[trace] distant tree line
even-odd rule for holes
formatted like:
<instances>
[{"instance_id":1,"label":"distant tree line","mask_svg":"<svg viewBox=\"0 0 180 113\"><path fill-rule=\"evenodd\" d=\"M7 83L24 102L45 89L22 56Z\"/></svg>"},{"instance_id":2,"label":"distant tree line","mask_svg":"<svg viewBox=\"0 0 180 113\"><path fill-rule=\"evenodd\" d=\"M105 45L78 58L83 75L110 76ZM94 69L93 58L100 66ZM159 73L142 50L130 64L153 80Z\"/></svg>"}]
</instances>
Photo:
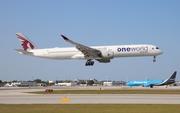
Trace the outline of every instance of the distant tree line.
<instances>
[{"instance_id":1,"label":"distant tree line","mask_svg":"<svg viewBox=\"0 0 180 113\"><path fill-rule=\"evenodd\" d=\"M95 84L103 85L103 82L105 82L105 79L104 81L100 81L88 80L79 80L74 82L77 82L77 84L87 84L89 86L93 86L91 85ZM33 82L40 83L48 85L54 85L54 83L49 83L49 81L43 81L40 79L33 79L35 80L30 80L27 82ZM9 81L10 82L0 80L0 86L2 86L6 84L7 83L22 82L17 80ZM57 80L59 81L55 81L55 83L68 83L73 82L75 81L69 80ZM120 81L120 82L125 83L124 81Z\"/></svg>"},{"instance_id":2,"label":"distant tree line","mask_svg":"<svg viewBox=\"0 0 180 113\"><path fill-rule=\"evenodd\" d=\"M54 83L49 83L49 81L43 81L40 79L37 79L33 80L28 80L28 82L32 82L41 83L48 85L54 85ZM86 81L88 86L93 86L91 85L95 84L95 82L92 80L86 80L88 81L84 80L80 80L80 82L79 80L77 84L86 84ZM10 82L4 81L4 83L1 79L0 82L0 86L2 86L6 84L7 83L22 82L17 80L9 81ZM56 81L56 83L69 83L74 81L68 80L58 80L60 81ZM101 84L101 82L97 82L99 83L96 83L97 84Z\"/></svg>"}]
</instances>

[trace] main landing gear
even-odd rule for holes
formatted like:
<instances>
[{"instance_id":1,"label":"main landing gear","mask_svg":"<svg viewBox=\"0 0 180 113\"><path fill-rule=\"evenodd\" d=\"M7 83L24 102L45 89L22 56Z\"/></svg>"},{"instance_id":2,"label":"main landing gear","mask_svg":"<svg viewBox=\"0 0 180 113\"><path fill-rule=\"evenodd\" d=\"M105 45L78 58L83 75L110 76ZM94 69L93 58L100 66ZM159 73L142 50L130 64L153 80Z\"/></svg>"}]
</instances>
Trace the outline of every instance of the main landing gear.
<instances>
[{"instance_id":1,"label":"main landing gear","mask_svg":"<svg viewBox=\"0 0 180 113\"><path fill-rule=\"evenodd\" d=\"M154 56L153 62L156 62L156 56Z\"/></svg>"},{"instance_id":2,"label":"main landing gear","mask_svg":"<svg viewBox=\"0 0 180 113\"><path fill-rule=\"evenodd\" d=\"M150 88L153 88L153 85L150 85Z\"/></svg>"},{"instance_id":3,"label":"main landing gear","mask_svg":"<svg viewBox=\"0 0 180 113\"><path fill-rule=\"evenodd\" d=\"M85 66L93 66L94 65L94 61L88 60L87 61L85 64Z\"/></svg>"}]
</instances>

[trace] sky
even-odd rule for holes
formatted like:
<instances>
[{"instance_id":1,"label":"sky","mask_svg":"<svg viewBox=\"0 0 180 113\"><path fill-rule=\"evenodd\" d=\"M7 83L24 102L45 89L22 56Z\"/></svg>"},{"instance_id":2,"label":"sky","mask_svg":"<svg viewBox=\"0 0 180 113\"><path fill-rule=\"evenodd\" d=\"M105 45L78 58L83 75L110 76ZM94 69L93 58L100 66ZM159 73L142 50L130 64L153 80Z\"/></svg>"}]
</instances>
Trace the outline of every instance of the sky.
<instances>
[{"instance_id":1,"label":"sky","mask_svg":"<svg viewBox=\"0 0 180 113\"><path fill-rule=\"evenodd\" d=\"M52 0L0 0L0 46L1 50L0 63L1 61L0 70L0 80L4 81L21 80L29 80L40 79L45 81L48 80L66 80L83 79L114 80L122 81L153 79L166 79L175 71L177 71L177 80L180 81L180 74L179 76L180 68L180 19L180 0ZM65 41L59 36L62 34L74 41L82 44L88 46L118 45L129 44L150 44L158 46L164 53L162 55L158 56L155 63L153 61L153 57L143 57L121 58L112 59L111 62L106 64L95 61L94 66L85 66L85 60L51 60L32 57L18 54L14 49L17 48L22 48L15 34L17 32L21 32L27 36L38 48L63 47L74 47Z\"/></svg>"}]
</instances>

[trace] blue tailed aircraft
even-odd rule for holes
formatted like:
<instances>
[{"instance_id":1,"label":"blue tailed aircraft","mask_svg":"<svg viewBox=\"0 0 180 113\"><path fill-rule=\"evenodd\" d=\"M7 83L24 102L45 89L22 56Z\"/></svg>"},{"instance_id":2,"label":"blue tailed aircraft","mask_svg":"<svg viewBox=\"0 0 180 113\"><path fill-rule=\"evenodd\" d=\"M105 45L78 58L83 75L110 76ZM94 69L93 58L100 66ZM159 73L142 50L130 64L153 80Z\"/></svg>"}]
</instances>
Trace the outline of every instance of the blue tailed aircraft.
<instances>
[{"instance_id":1,"label":"blue tailed aircraft","mask_svg":"<svg viewBox=\"0 0 180 113\"><path fill-rule=\"evenodd\" d=\"M175 80L177 72L175 71L168 79L162 80L140 80L130 81L125 84L128 86L132 86L130 87L135 86L140 86L153 88L153 86L158 86L167 85L175 83Z\"/></svg>"}]
</instances>

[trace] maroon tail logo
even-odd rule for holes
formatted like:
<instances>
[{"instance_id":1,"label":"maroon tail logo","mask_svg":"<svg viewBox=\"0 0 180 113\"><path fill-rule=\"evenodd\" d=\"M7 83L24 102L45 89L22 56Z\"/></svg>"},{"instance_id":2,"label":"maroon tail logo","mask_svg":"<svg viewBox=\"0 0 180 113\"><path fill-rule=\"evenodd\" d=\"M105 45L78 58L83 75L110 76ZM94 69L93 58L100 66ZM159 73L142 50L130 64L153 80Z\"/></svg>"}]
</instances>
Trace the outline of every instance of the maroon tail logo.
<instances>
[{"instance_id":1,"label":"maroon tail logo","mask_svg":"<svg viewBox=\"0 0 180 113\"><path fill-rule=\"evenodd\" d=\"M34 48L33 44L28 41L28 40L21 36L17 34L17 37L20 39L22 47L23 47L25 51L29 48L31 49L35 49Z\"/></svg>"}]
</instances>

